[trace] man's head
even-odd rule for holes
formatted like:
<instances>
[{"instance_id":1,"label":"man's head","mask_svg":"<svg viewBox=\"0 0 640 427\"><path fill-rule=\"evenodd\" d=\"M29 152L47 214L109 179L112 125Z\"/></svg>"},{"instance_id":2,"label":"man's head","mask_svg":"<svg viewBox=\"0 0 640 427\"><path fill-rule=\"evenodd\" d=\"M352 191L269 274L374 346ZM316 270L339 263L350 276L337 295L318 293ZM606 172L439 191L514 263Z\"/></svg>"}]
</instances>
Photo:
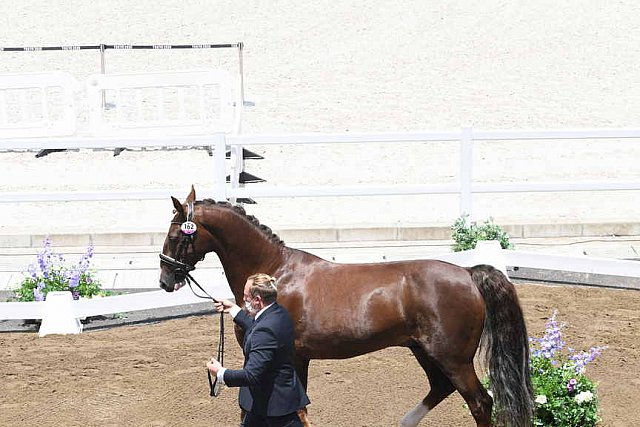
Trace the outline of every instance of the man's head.
<instances>
[{"instance_id":1,"label":"man's head","mask_svg":"<svg viewBox=\"0 0 640 427\"><path fill-rule=\"evenodd\" d=\"M244 290L244 297L245 307L250 314L254 315L263 308L276 301L277 293L276 279L264 273L258 273L248 277Z\"/></svg>"}]
</instances>

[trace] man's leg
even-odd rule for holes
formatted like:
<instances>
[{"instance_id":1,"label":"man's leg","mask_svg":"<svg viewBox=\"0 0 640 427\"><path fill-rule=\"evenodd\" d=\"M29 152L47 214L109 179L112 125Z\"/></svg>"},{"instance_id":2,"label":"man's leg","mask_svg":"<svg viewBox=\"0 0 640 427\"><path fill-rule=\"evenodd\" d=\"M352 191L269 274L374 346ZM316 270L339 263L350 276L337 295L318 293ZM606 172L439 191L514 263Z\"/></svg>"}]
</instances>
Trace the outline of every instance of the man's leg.
<instances>
[{"instance_id":1,"label":"man's leg","mask_svg":"<svg viewBox=\"0 0 640 427\"><path fill-rule=\"evenodd\" d=\"M279 417L267 417L267 423L268 427L304 427L296 411L294 413Z\"/></svg>"},{"instance_id":2,"label":"man's leg","mask_svg":"<svg viewBox=\"0 0 640 427\"><path fill-rule=\"evenodd\" d=\"M246 412L244 419L240 425L240 427L270 427L265 417L255 415L250 412Z\"/></svg>"}]
</instances>

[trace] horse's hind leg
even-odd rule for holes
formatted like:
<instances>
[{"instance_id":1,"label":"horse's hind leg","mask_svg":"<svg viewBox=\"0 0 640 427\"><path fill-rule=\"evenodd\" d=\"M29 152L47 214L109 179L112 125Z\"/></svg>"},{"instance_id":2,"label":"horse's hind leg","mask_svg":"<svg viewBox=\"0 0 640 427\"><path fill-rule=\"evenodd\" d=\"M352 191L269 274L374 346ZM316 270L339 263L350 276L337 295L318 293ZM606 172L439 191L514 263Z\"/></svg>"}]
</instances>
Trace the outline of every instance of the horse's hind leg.
<instances>
[{"instance_id":1,"label":"horse's hind leg","mask_svg":"<svg viewBox=\"0 0 640 427\"><path fill-rule=\"evenodd\" d=\"M294 361L295 365L295 369L297 374L303 386L305 391L307 390L308 381L308 377L309 359L304 359L300 357L296 357ZM305 407L298 410L298 416L303 426L304 427L312 427L308 417L307 412L307 408Z\"/></svg>"},{"instance_id":2,"label":"horse's hind leg","mask_svg":"<svg viewBox=\"0 0 640 427\"><path fill-rule=\"evenodd\" d=\"M438 366L433 362L422 348L415 345L411 345L410 349L427 375L430 385L430 390L426 397L400 420L400 427L415 427L427 414L432 409L453 392L455 388L451 382Z\"/></svg>"},{"instance_id":3,"label":"horse's hind leg","mask_svg":"<svg viewBox=\"0 0 640 427\"><path fill-rule=\"evenodd\" d=\"M481 384L477 376L474 368L472 362L458 365L451 364L444 360L445 364L443 368L447 370L449 378L463 398L466 402L475 420L478 427L491 427L491 414L493 402L486 390Z\"/></svg>"}]
</instances>

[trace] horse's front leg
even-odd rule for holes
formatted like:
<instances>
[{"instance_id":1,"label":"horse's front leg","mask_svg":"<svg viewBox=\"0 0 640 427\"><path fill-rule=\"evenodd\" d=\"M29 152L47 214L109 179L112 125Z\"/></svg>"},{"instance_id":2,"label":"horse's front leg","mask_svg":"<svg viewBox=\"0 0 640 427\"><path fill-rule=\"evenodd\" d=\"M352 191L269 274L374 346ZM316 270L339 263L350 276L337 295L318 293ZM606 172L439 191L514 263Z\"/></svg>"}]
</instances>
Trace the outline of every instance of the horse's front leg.
<instances>
[{"instance_id":1,"label":"horse's front leg","mask_svg":"<svg viewBox=\"0 0 640 427\"><path fill-rule=\"evenodd\" d=\"M295 369L298 376L304 388L305 392L307 391L308 377L309 359L304 359L296 356L295 361ZM305 407L298 410L298 415L303 426L306 427L311 427L311 424L308 418L307 408Z\"/></svg>"},{"instance_id":2,"label":"horse's front leg","mask_svg":"<svg viewBox=\"0 0 640 427\"><path fill-rule=\"evenodd\" d=\"M307 408L305 407L299 410L298 411L298 416L303 426L304 427L311 427L311 425L308 419L307 412Z\"/></svg>"}]
</instances>

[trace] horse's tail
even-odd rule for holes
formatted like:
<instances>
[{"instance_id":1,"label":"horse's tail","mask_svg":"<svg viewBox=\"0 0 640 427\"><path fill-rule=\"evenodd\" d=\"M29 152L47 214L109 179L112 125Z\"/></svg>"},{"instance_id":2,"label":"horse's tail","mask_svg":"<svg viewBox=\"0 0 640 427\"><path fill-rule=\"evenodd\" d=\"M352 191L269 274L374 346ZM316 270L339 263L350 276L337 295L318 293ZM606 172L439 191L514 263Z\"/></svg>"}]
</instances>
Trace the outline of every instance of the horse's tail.
<instances>
[{"instance_id":1,"label":"horse's tail","mask_svg":"<svg viewBox=\"0 0 640 427\"><path fill-rule=\"evenodd\" d=\"M486 304L485 322L481 345L481 350L489 370L489 376L494 395L497 420L497 425L503 426L526 427L531 426L534 411L533 392L529 368L529 341L522 310L514 286L503 273L489 265L478 265L468 269Z\"/></svg>"}]
</instances>

